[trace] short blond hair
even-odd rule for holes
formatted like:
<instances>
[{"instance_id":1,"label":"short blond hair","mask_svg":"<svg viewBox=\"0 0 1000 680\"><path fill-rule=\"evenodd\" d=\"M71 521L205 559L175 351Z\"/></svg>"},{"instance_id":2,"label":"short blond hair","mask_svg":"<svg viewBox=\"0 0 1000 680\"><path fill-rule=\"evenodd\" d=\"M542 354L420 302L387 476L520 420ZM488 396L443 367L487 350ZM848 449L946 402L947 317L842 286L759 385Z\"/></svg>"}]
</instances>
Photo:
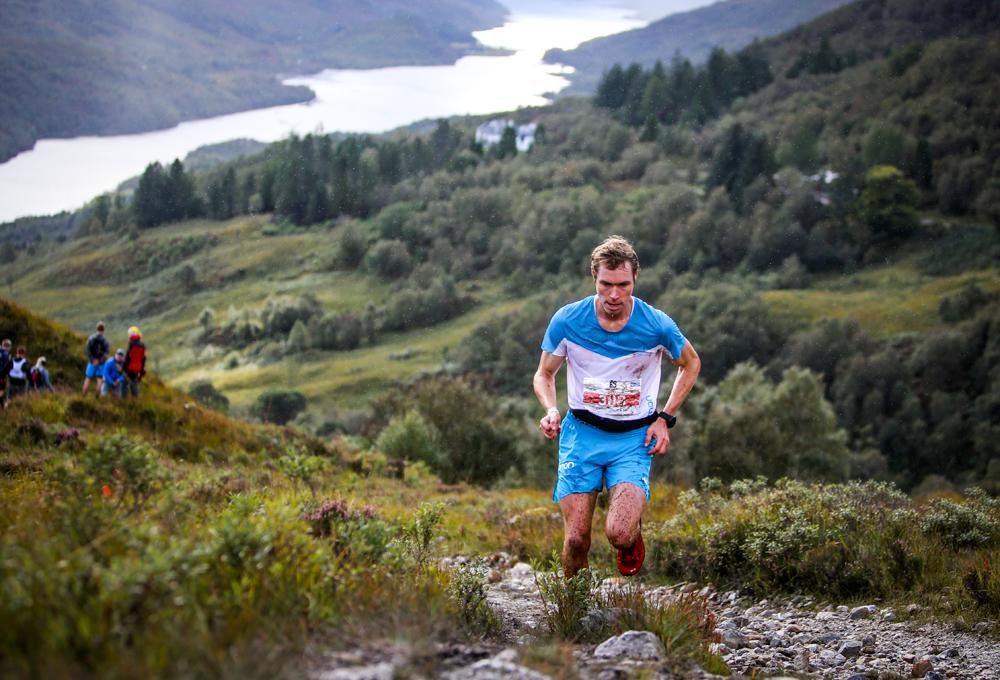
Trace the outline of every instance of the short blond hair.
<instances>
[{"instance_id":1,"label":"short blond hair","mask_svg":"<svg viewBox=\"0 0 1000 680\"><path fill-rule=\"evenodd\" d=\"M611 235L593 249L591 256L591 270L592 276L596 277L600 266L604 265L609 270L619 269L625 262L629 263L634 277L638 274L640 267L638 257L632 245L624 237L617 235Z\"/></svg>"}]
</instances>

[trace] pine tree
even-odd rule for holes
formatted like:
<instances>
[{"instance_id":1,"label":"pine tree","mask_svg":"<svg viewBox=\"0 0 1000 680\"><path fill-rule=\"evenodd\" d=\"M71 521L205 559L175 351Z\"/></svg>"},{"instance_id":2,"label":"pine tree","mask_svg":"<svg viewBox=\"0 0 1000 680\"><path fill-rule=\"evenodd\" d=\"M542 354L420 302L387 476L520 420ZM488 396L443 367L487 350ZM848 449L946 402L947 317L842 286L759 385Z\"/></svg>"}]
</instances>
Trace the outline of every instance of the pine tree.
<instances>
[{"instance_id":1,"label":"pine tree","mask_svg":"<svg viewBox=\"0 0 1000 680\"><path fill-rule=\"evenodd\" d=\"M499 158L503 158L516 156L517 152L516 142L517 136L516 129L511 126L507 126L502 134L501 139L497 146L497 154Z\"/></svg>"},{"instance_id":2,"label":"pine tree","mask_svg":"<svg viewBox=\"0 0 1000 680\"><path fill-rule=\"evenodd\" d=\"M624 71L619 64L615 64L604 74L598 86L594 102L596 106L612 110L620 109L624 102L627 85Z\"/></svg>"}]
</instances>

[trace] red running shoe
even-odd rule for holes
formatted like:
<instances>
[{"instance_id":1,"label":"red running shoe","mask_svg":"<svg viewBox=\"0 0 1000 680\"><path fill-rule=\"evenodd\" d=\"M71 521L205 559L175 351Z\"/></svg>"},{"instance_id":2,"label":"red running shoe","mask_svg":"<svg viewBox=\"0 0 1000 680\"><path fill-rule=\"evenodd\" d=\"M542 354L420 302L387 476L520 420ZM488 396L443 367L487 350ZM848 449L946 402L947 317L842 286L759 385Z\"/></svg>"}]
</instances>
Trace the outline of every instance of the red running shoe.
<instances>
[{"instance_id":1,"label":"red running shoe","mask_svg":"<svg viewBox=\"0 0 1000 680\"><path fill-rule=\"evenodd\" d=\"M630 548L617 550L617 566L620 573L626 576L632 576L639 572L644 561L645 553L644 542L641 533L641 521L640 524L640 531L635 542Z\"/></svg>"}]
</instances>

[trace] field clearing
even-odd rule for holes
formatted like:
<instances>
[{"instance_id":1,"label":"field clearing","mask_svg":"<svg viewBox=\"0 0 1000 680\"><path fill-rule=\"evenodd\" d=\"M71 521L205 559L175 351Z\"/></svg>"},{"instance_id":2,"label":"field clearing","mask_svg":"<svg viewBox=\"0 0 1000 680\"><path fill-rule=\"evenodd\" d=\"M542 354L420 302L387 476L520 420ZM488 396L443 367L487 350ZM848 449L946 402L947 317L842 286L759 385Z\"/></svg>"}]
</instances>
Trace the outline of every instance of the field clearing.
<instances>
[{"instance_id":1,"label":"field clearing","mask_svg":"<svg viewBox=\"0 0 1000 680\"><path fill-rule=\"evenodd\" d=\"M229 397L235 407L248 407L264 389L279 387L298 390L305 394L314 409L326 406L357 407L364 404L368 397L401 379L438 368L444 360L446 351L453 351L475 327L492 317L514 311L522 305L522 301L509 301L479 306L465 315L430 328L390 335L376 346L341 352L323 352L309 351L296 358L265 366L248 364L228 371L218 357L170 376L170 383L183 388L199 380L209 380Z\"/></svg>"},{"instance_id":2,"label":"field clearing","mask_svg":"<svg viewBox=\"0 0 1000 680\"><path fill-rule=\"evenodd\" d=\"M777 318L795 328L826 319L854 318L866 332L878 337L884 337L899 333L924 331L943 326L938 310L941 300L960 291L965 285L974 284L989 293L1000 293L1000 271L993 269L968 272L952 276L935 277L922 274L910 264L880 268L849 276L840 276L818 282L812 289L765 291L761 296Z\"/></svg>"}]
</instances>

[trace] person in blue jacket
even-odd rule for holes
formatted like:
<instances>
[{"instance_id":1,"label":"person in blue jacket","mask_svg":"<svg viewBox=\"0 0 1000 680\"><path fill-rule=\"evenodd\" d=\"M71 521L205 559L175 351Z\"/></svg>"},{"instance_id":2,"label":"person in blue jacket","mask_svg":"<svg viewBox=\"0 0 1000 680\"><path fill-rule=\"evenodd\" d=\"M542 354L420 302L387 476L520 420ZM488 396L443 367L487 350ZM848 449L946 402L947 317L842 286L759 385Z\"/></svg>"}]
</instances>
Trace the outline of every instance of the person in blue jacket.
<instances>
[{"instance_id":1,"label":"person in blue jacket","mask_svg":"<svg viewBox=\"0 0 1000 680\"><path fill-rule=\"evenodd\" d=\"M119 348L113 356L105 362L103 369L103 382L101 386L101 397L109 394L120 397L124 396L125 377L123 373L123 366L125 353L123 349Z\"/></svg>"}]
</instances>

